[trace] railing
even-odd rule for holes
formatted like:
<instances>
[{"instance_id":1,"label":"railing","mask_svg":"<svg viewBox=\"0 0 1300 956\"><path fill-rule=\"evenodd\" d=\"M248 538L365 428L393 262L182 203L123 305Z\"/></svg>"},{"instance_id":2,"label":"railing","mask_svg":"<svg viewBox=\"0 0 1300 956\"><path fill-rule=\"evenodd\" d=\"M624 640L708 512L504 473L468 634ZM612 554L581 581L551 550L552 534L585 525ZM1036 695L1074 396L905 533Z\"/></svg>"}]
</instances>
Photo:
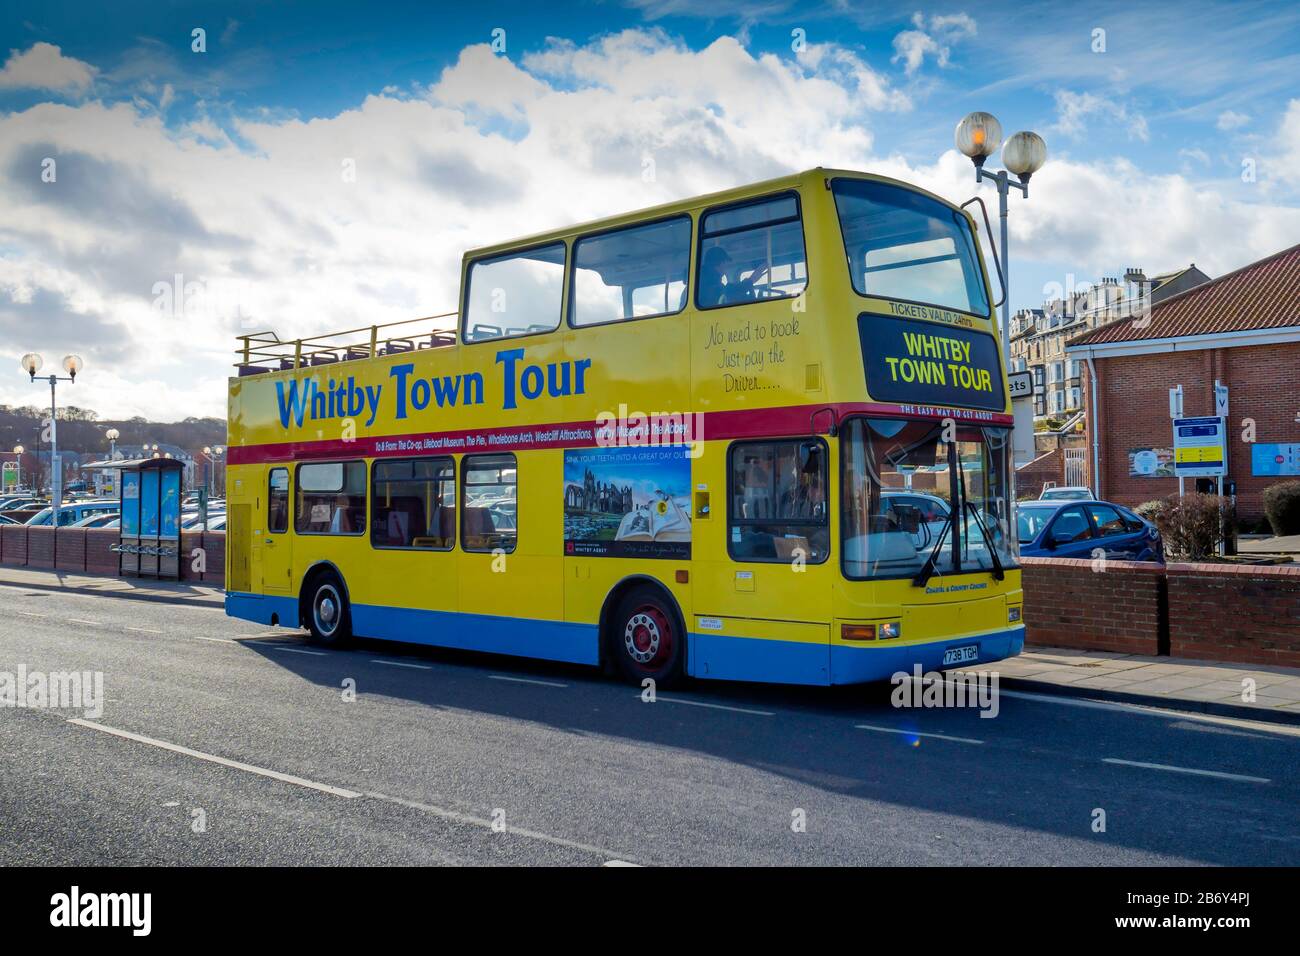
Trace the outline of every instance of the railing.
<instances>
[{"instance_id":1,"label":"railing","mask_svg":"<svg viewBox=\"0 0 1300 956\"><path fill-rule=\"evenodd\" d=\"M273 331L250 333L238 336L241 345L237 351L240 361L235 363L240 376L270 371L290 369L370 358L386 354L452 346L456 343L457 311L437 315L335 332L283 342Z\"/></svg>"}]
</instances>

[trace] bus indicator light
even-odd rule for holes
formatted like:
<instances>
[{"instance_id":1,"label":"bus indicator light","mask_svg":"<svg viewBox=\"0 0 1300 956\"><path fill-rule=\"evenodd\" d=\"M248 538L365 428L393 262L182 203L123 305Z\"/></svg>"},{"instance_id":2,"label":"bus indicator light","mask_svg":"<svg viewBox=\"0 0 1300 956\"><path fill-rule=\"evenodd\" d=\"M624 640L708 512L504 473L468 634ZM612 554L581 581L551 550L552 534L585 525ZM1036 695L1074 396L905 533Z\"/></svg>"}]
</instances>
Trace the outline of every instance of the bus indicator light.
<instances>
[{"instance_id":1,"label":"bus indicator light","mask_svg":"<svg viewBox=\"0 0 1300 956\"><path fill-rule=\"evenodd\" d=\"M876 626L873 624L859 625L843 624L841 632L842 639L846 641L871 641L876 639Z\"/></svg>"}]
</instances>

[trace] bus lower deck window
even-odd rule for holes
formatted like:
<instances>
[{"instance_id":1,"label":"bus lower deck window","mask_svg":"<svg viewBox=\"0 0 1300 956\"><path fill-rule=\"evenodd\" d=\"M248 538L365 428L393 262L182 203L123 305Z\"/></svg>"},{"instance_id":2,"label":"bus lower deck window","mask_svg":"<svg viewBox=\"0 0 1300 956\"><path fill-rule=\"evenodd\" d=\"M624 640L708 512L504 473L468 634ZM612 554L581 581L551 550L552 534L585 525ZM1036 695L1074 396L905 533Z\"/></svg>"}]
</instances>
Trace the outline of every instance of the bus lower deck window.
<instances>
[{"instance_id":1,"label":"bus lower deck window","mask_svg":"<svg viewBox=\"0 0 1300 956\"><path fill-rule=\"evenodd\" d=\"M366 464L362 461L324 462L297 465L296 477L295 531L300 534L319 534L358 535L364 533L366 526Z\"/></svg>"},{"instance_id":2,"label":"bus lower deck window","mask_svg":"<svg viewBox=\"0 0 1300 956\"><path fill-rule=\"evenodd\" d=\"M462 488L463 501L462 522L462 549L471 552L514 552L517 540L517 469L515 456L511 454L467 456L463 459Z\"/></svg>"},{"instance_id":3,"label":"bus lower deck window","mask_svg":"<svg viewBox=\"0 0 1300 956\"><path fill-rule=\"evenodd\" d=\"M371 542L374 547L449 550L454 546L456 519L455 473L453 461L447 457L381 460L374 464L372 473L371 522Z\"/></svg>"},{"instance_id":4,"label":"bus lower deck window","mask_svg":"<svg viewBox=\"0 0 1300 956\"><path fill-rule=\"evenodd\" d=\"M289 510L289 483L288 470L284 468L274 468L269 472L268 489L268 533L282 533L287 531Z\"/></svg>"},{"instance_id":5,"label":"bus lower deck window","mask_svg":"<svg viewBox=\"0 0 1300 956\"><path fill-rule=\"evenodd\" d=\"M730 500L728 512L729 552L735 561L793 562L821 563L829 554L829 534L826 451L824 444L816 440L786 440L772 442L747 442L734 444L730 451Z\"/></svg>"}]
</instances>

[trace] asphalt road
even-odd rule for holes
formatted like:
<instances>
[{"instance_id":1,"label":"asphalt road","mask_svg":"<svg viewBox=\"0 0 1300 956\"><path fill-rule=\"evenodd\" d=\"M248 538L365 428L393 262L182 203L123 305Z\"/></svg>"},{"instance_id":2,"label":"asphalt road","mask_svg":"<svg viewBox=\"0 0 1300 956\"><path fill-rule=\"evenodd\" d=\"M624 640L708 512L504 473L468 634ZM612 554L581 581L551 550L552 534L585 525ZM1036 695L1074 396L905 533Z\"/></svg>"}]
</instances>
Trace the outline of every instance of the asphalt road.
<instances>
[{"instance_id":1,"label":"asphalt road","mask_svg":"<svg viewBox=\"0 0 1300 956\"><path fill-rule=\"evenodd\" d=\"M314 649L299 631L271 630L226 618L218 609L0 587L0 672L103 671L103 714L87 720L80 710L0 708L0 864L603 864L614 860L651 865L779 864L1104 865L1191 864L1300 865L1300 728L1004 693L998 717L984 720L973 709L900 710L890 706L888 685L827 691L699 682L644 703L638 690L581 668L370 642L345 652ZM1105 812L1105 832L1093 832L1098 809Z\"/></svg>"}]
</instances>

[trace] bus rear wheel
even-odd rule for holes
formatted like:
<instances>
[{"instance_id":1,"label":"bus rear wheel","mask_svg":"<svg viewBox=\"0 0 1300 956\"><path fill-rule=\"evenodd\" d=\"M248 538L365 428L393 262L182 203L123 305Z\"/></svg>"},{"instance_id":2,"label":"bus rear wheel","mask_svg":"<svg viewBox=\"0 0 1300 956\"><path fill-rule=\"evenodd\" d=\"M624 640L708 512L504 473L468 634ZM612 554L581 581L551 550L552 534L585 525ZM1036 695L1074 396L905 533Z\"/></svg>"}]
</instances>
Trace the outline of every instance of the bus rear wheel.
<instances>
[{"instance_id":1,"label":"bus rear wheel","mask_svg":"<svg viewBox=\"0 0 1300 956\"><path fill-rule=\"evenodd\" d=\"M680 678L683 670L685 634L679 625L676 611L657 588L639 587L632 590L620 601L610 636L610 649L617 662L620 673L629 680L639 683L648 678L666 687Z\"/></svg>"},{"instance_id":2,"label":"bus rear wheel","mask_svg":"<svg viewBox=\"0 0 1300 956\"><path fill-rule=\"evenodd\" d=\"M306 622L314 642L327 646L340 647L346 645L351 639L350 609L338 578L332 574L326 574L317 578L309 588L310 603L307 609Z\"/></svg>"}]
</instances>

